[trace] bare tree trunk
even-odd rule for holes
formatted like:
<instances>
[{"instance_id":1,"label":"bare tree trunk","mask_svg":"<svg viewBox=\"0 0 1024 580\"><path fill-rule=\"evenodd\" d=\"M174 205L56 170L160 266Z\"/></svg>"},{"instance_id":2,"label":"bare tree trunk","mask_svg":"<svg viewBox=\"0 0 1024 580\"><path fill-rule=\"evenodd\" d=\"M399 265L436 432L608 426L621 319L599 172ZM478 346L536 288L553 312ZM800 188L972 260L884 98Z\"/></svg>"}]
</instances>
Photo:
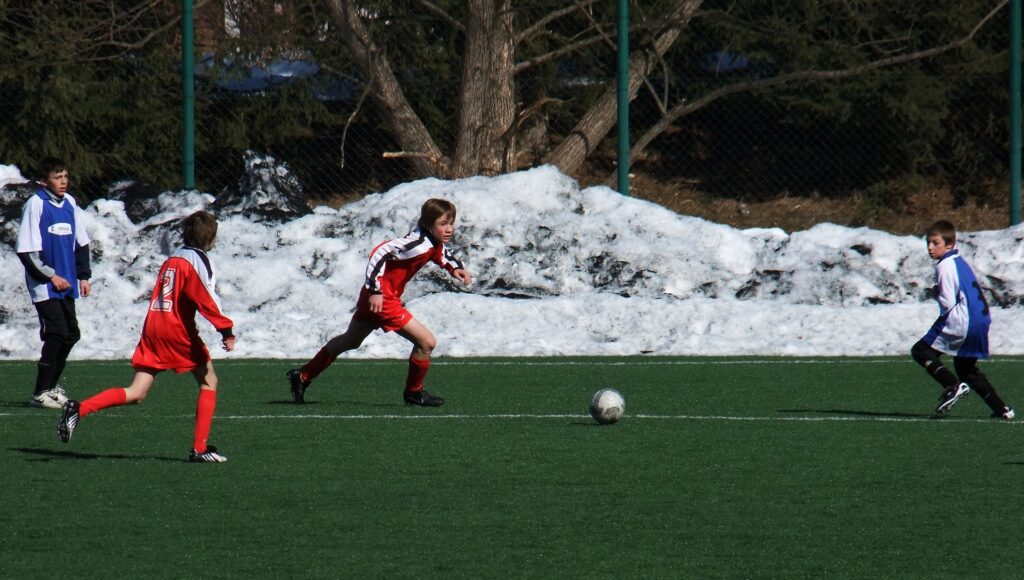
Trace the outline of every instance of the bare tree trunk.
<instances>
[{"instance_id":1,"label":"bare tree trunk","mask_svg":"<svg viewBox=\"0 0 1024 580\"><path fill-rule=\"evenodd\" d=\"M359 15L357 6L350 0L329 0L331 16L340 29L346 45L366 78L366 82L374 84L372 95L381 113L383 121L389 132L397 141L402 151L388 156L410 158L418 176L449 176L451 162L442 152L406 98L397 79L394 74L387 56L373 40Z\"/></svg>"},{"instance_id":2,"label":"bare tree trunk","mask_svg":"<svg viewBox=\"0 0 1024 580\"><path fill-rule=\"evenodd\" d=\"M460 100L460 114L456 148L452 173L456 176L466 176L478 174L495 175L515 170L516 149L515 130L510 130L516 118L516 101L514 79L514 36L511 0L470 0L468 22L466 28L466 44Z\"/></svg>"},{"instance_id":3,"label":"bare tree trunk","mask_svg":"<svg viewBox=\"0 0 1024 580\"><path fill-rule=\"evenodd\" d=\"M577 124L569 135L551 152L541 161L557 166L563 172L569 174L575 172L616 123L616 111L617 101L616 88L614 83L587 112ZM678 0L668 19L669 23L647 46L643 46L631 55L629 64L628 97L630 101L634 99L644 79L676 40L684 27L688 24L704 0Z\"/></svg>"}]
</instances>

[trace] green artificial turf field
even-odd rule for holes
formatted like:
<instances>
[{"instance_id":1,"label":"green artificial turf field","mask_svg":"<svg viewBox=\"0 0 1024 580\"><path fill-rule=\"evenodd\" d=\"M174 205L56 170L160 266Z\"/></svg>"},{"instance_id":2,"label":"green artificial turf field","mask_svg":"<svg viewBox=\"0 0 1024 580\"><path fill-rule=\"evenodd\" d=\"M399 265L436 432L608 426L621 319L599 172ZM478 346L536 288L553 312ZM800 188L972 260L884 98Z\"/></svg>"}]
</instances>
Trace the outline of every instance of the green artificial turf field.
<instances>
[{"instance_id":1,"label":"green artificial turf field","mask_svg":"<svg viewBox=\"0 0 1024 580\"><path fill-rule=\"evenodd\" d=\"M973 393L942 420L931 415L940 390L908 357L851 359L711 358L436 359L427 386L449 400L441 409L409 408L400 403L405 361L340 360L314 383L303 406L290 404L284 374L293 361L226 360L215 363L222 385L211 439L231 460L225 464L188 464L195 391L190 375L162 374L143 405L112 409L84 418L68 445L55 438L57 412L24 407L34 376L35 362L1 362L0 445L0 577L215 577L340 578L396 577L817 578L996 578L1019 577L1024 515L1024 420L997 422ZM71 362L64 376L70 395L80 398L131 378L127 362ZM627 418L613 426L597 426L586 414L587 399L600 386L617 386L627 398ZM982 367L1010 403L1024 408L1024 359L997 359Z\"/></svg>"}]
</instances>

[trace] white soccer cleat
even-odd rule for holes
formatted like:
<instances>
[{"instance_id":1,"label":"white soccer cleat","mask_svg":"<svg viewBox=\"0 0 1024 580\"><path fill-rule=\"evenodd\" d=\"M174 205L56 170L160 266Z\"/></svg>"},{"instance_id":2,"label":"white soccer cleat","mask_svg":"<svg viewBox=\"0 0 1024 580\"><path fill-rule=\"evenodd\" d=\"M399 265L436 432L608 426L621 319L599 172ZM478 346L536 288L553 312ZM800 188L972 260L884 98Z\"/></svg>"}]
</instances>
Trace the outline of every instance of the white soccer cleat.
<instances>
[{"instance_id":1,"label":"white soccer cleat","mask_svg":"<svg viewBox=\"0 0 1024 580\"><path fill-rule=\"evenodd\" d=\"M1009 421L1015 419L1015 413L1012 407L1006 406L1000 411L996 411L991 414L991 418L997 418Z\"/></svg>"},{"instance_id":2,"label":"white soccer cleat","mask_svg":"<svg viewBox=\"0 0 1024 580\"><path fill-rule=\"evenodd\" d=\"M58 385L47 391L53 399L59 402L62 407L69 399L64 388Z\"/></svg>"},{"instance_id":3,"label":"white soccer cleat","mask_svg":"<svg viewBox=\"0 0 1024 580\"><path fill-rule=\"evenodd\" d=\"M32 396L29 400L27 405L38 408L57 409L63 409L63 404L67 399L65 394L64 401L61 401L51 389Z\"/></svg>"}]
</instances>

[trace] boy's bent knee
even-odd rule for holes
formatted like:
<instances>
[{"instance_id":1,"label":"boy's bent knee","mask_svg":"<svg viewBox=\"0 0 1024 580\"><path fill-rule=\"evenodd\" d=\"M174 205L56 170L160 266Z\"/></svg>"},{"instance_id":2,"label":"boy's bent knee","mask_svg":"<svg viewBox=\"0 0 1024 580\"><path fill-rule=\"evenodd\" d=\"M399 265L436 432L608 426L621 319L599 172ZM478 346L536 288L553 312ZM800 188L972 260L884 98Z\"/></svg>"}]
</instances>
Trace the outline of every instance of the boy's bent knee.
<instances>
[{"instance_id":1,"label":"boy's bent knee","mask_svg":"<svg viewBox=\"0 0 1024 580\"><path fill-rule=\"evenodd\" d=\"M431 355L433 350L436 346L436 340L431 340L425 341L418 342L416 346L416 350L425 355Z\"/></svg>"},{"instance_id":2,"label":"boy's bent knee","mask_svg":"<svg viewBox=\"0 0 1024 580\"><path fill-rule=\"evenodd\" d=\"M940 353L922 340L915 343L911 349L911 356L917 363L923 366L930 362L938 362L939 360Z\"/></svg>"}]
</instances>

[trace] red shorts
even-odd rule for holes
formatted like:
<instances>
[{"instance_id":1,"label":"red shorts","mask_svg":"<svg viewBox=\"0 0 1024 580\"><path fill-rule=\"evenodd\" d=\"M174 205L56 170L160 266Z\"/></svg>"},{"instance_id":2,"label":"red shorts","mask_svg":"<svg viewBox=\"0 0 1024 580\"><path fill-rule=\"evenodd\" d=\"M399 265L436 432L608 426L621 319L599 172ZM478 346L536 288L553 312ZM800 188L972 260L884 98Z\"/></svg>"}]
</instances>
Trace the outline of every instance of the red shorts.
<instances>
[{"instance_id":1,"label":"red shorts","mask_svg":"<svg viewBox=\"0 0 1024 580\"><path fill-rule=\"evenodd\" d=\"M200 366L205 366L211 359L208 349L198 336L189 341L184 342L165 338L148 336L144 333L138 344L131 361L132 368L150 371L172 370L177 373L182 373L190 371Z\"/></svg>"},{"instance_id":2,"label":"red shorts","mask_svg":"<svg viewBox=\"0 0 1024 580\"><path fill-rule=\"evenodd\" d=\"M405 326L413 317L411 313L405 309L401 301L396 298L385 297L382 306L381 312L377 313L371 312L369 306L369 291L363 288L360 293L353 319L363 322L387 332L399 330Z\"/></svg>"}]
</instances>

